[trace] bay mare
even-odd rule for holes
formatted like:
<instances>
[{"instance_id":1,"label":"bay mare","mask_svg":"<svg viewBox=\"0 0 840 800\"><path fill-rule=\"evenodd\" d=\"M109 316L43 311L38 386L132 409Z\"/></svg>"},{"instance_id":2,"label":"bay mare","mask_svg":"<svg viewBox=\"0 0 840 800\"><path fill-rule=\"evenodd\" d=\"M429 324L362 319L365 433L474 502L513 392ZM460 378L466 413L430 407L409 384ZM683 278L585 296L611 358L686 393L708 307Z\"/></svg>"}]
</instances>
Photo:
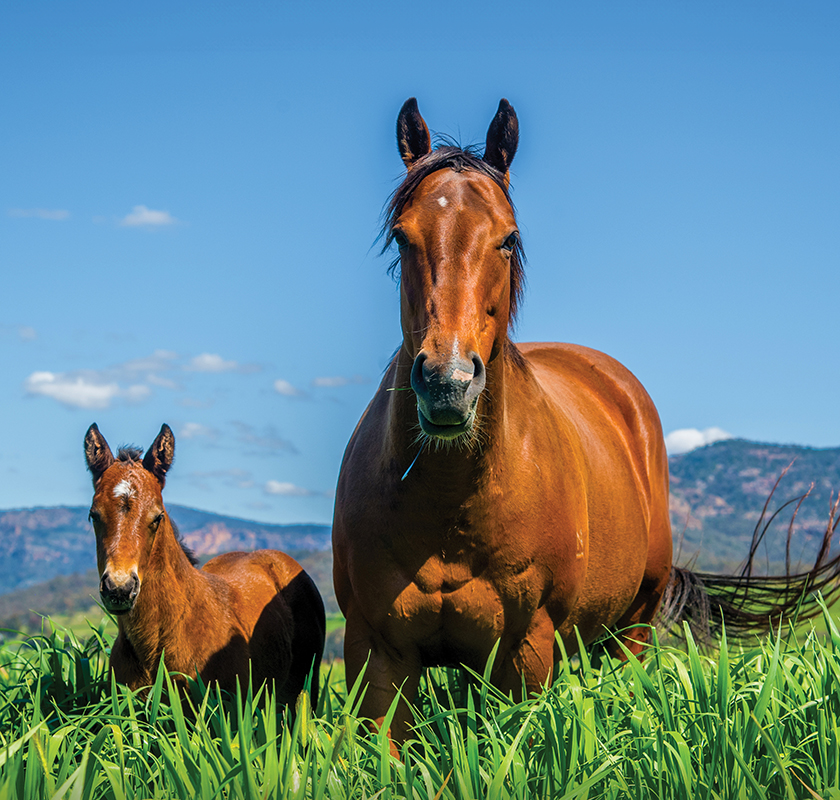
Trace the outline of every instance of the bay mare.
<instances>
[{"instance_id":1,"label":"bay mare","mask_svg":"<svg viewBox=\"0 0 840 800\"><path fill-rule=\"evenodd\" d=\"M555 343L513 344L509 335L522 294L524 255L509 191L509 168L518 145L518 121L512 106L503 99L489 128L483 156L450 144L432 150L429 131L413 97L404 104L397 121L398 148L407 170L386 211L385 246L397 245L403 341L347 446L338 482L333 530L335 592L346 621L345 654L348 686L365 666L368 685L360 713L381 725L398 691L409 700L415 694L423 667L463 664L480 673L498 641L491 680L505 692L537 691L550 676L558 654L555 631L570 654L578 649L576 629L586 644L612 629L629 652L641 652L664 595L671 616L726 617L728 630L750 629L794 608L804 589L825 586L837 575L837 561L826 562L827 550L808 574L769 579L741 576L703 576L673 567L668 502L668 466L660 423L654 404L638 380L613 358L584 346ZM398 742L407 737L412 719L407 702L400 702L390 727Z\"/></svg>"}]
</instances>

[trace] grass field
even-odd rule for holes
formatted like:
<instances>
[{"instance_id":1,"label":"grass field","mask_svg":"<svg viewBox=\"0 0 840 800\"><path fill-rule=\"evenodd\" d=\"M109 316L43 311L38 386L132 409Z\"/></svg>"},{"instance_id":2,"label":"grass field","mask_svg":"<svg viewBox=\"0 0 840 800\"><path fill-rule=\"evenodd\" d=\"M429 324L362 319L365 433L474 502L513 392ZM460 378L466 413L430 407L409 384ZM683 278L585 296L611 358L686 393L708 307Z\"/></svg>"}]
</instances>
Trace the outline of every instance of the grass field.
<instances>
[{"instance_id":1,"label":"grass field","mask_svg":"<svg viewBox=\"0 0 840 800\"><path fill-rule=\"evenodd\" d=\"M624 667L604 656L596 666L585 653L565 662L556 681L539 696L517 704L497 692L478 675L470 685L450 671L431 670L417 700L417 737L393 758L385 736L371 733L356 714L362 686L346 687L338 670L329 671L317 710L301 695L296 714L278 714L264 695L225 699L197 687L189 698L170 691L170 678L163 670L145 699L110 681L105 654L112 636L104 625L83 636L60 630L0 647L0 799L17 797L112 798L570 798L840 798L840 634L826 611L826 636L782 631L745 649L723 643L718 652L700 654L690 638L680 648L653 644L642 663L632 658Z\"/></svg>"}]
</instances>

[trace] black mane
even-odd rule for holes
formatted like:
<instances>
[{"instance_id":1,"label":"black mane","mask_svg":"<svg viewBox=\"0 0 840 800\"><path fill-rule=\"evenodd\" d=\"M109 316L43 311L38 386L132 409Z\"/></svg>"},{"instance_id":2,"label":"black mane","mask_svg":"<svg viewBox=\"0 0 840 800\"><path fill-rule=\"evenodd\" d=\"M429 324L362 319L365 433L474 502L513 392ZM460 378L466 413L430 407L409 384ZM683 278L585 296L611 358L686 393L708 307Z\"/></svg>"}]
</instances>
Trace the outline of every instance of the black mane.
<instances>
[{"instance_id":1,"label":"black mane","mask_svg":"<svg viewBox=\"0 0 840 800\"><path fill-rule=\"evenodd\" d=\"M132 445L128 446L121 446L118 451L116 459L117 461L127 463L141 463L144 450L143 449Z\"/></svg>"},{"instance_id":2,"label":"black mane","mask_svg":"<svg viewBox=\"0 0 840 800\"><path fill-rule=\"evenodd\" d=\"M456 172L473 171L490 178L499 186L515 215L515 210L504 175L477 155L472 146L464 148L448 142L415 161L405 178L390 197L384 212L384 222L380 236L384 238L383 253L389 248L394 238L393 227L407 203L421 182L431 174L442 169L449 168ZM524 269L525 257L520 238L517 242L511 254L510 318L511 322L515 320L524 287ZM399 259L399 255L388 267L389 274L396 275Z\"/></svg>"},{"instance_id":3,"label":"black mane","mask_svg":"<svg viewBox=\"0 0 840 800\"><path fill-rule=\"evenodd\" d=\"M186 545L180 532L175 523L170 519L170 523L177 542L188 559L193 566L198 567L199 565L199 561L193 550Z\"/></svg>"}]
</instances>

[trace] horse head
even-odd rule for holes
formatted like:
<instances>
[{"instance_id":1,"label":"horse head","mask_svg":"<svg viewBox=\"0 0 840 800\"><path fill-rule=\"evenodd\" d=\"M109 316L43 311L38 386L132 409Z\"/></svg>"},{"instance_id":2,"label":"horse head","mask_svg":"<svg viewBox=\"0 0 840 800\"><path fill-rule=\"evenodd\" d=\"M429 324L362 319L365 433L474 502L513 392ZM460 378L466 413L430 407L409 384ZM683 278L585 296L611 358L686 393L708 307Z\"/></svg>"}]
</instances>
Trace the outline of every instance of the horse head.
<instances>
[{"instance_id":1,"label":"horse head","mask_svg":"<svg viewBox=\"0 0 840 800\"><path fill-rule=\"evenodd\" d=\"M100 576L100 596L105 607L110 613L125 614L133 608L151 560L156 538L163 527L168 526L162 495L166 474L174 460L174 435L166 423L141 461L141 450L134 448L120 448L116 459L97 426L93 423L87 432L84 445L86 462L93 479L94 495L89 516L96 535L98 568Z\"/></svg>"},{"instance_id":2,"label":"horse head","mask_svg":"<svg viewBox=\"0 0 840 800\"><path fill-rule=\"evenodd\" d=\"M416 395L419 425L425 434L442 441L470 437L474 429L479 399L486 385L486 366L504 351L522 285L522 253L515 215L508 192L509 168L518 144L518 124L514 109L503 99L490 126L483 158L459 147L444 146L432 151L428 129L418 110L415 98L405 102L397 121L398 146L408 173L392 197L387 211L386 246L393 241L399 248L401 315L404 349L412 360L411 386Z\"/></svg>"}]
</instances>

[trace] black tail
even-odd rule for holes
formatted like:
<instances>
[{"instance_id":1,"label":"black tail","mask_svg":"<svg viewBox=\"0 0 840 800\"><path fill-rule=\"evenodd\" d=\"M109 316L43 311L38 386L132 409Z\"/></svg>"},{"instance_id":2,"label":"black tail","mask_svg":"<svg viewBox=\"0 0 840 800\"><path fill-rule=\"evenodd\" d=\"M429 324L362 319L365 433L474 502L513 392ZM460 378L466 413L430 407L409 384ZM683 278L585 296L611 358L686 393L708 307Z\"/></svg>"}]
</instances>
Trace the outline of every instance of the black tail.
<instances>
[{"instance_id":1,"label":"black tail","mask_svg":"<svg viewBox=\"0 0 840 800\"><path fill-rule=\"evenodd\" d=\"M828 521L814 565L810 570L792 573L790 565L790 544L795 519L801 505L811 491L784 504L765 521L770 500L788 468L782 472L770 494L754 531L748 557L738 574L731 575L697 572L684 568L672 567L670 580L664 594L657 621L666 631L676 623L688 621L694 639L707 643L719 637L724 625L728 639L744 639L778 626L780 618L808 619L821 614L821 608L816 601L816 594L820 592L828 605L840 594L840 553L829 559L832 538L840 521L840 492L831 504ZM759 545L772 523L783 510L796 503L787 533L785 574L781 575L761 576L753 575L753 561Z\"/></svg>"}]
</instances>

